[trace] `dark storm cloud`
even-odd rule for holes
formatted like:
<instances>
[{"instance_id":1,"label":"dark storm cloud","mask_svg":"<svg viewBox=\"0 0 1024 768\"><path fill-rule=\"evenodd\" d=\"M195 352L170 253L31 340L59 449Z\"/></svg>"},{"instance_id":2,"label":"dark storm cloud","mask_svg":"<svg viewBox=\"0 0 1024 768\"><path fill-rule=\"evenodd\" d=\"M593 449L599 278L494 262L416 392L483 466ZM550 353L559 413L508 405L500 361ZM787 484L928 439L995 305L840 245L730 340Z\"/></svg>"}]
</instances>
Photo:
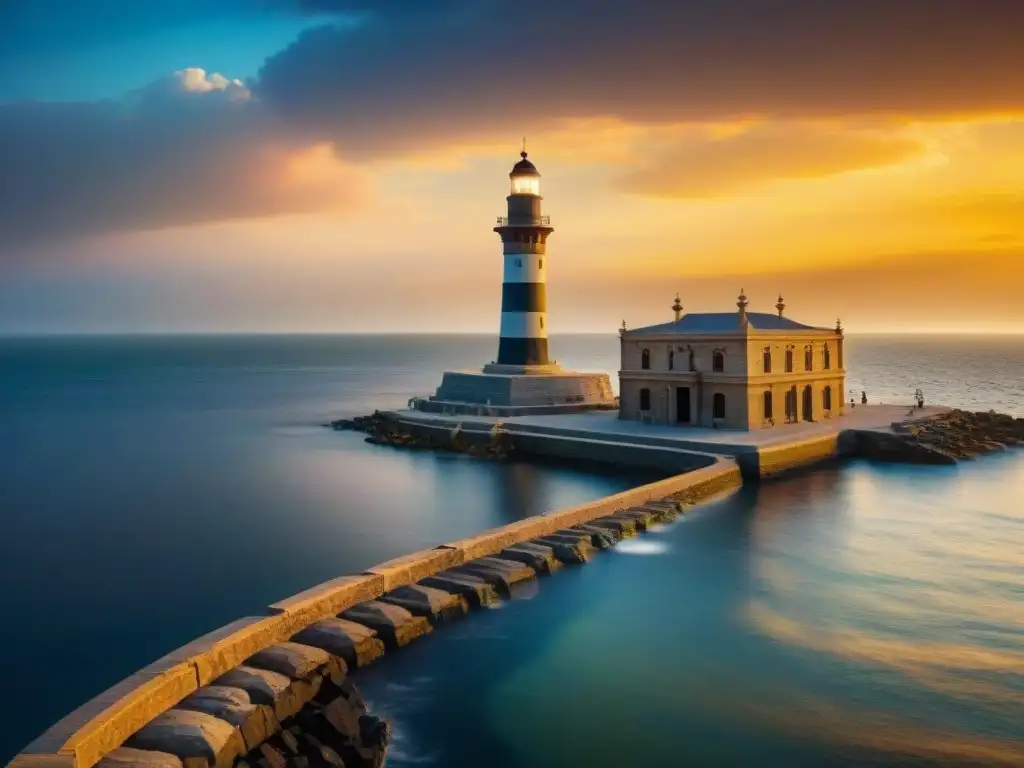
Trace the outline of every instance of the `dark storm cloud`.
<instances>
[{"instance_id":1,"label":"dark storm cloud","mask_svg":"<svg viewBox=\"0 0 1024 768\"><path fill-rule=\"evenodd\" d=\"M327 26L307 32L264 64L249 99L239 86L192 89L173 77L115 103L0 103L0 256L44 239L305 210L321 205L322 190L281 186L267 160L267 147L301 148L329 140L345 158L377 157L483 135L507 134L513 140L558 118L616 115L631 121L703 120L755 115L784 118L870 114L921 116L1017 109L1024 107L1024 0L633 0L627 4L584 0L273 0L234 0L279 11L285 2L311 13L368 12L364 26ZM108 13L114 0L97 3Z\"/></svg>"},{"instance_id":2,"label":"dark storm cloud","mask_svg":"<svg viewBox=\"0 0 1024 768\"><path fill-rule=\"evenodd\" d=\"M519 0L515 2L466 3L475 12L428 20L391 13L387 23L370 24L356 36L329 27L309 32L265 63L257 89L262 99L295 122L338 139L348 150L374 154L499 129L515 134L558 117L613 115L637 121L697 120L756 115L792 118L857 113L921 116L1024 107L1024 2L1017 0L725 0L694 2L647 0L613 4L578 0ZM393 11L408 4L391 1L384 6Z\"/></svg>"}]
</instances>

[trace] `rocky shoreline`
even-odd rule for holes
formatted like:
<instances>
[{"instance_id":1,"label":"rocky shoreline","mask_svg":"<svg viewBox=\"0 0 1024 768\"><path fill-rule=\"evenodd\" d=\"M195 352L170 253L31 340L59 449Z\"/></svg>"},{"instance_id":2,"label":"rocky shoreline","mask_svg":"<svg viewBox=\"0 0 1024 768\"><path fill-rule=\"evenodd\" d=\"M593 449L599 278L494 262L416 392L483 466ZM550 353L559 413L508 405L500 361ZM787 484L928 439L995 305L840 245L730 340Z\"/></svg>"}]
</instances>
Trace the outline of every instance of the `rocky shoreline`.
<instances>
[{"instance_id":1,"label":"rocky shoreline","mask_svg":"<svg viewBox=\"0 0 1024 768\"><path fill-rule=\"evenodd\" d=\"M1024 443L1024 419L994 412L976 412L954 409L941 415L913 421L893 423L890 432L860 430L851 434L854 441L851 452L861 457L879 460L927 464L952 464L981 455L1003 450Z\"/></svg>"},{"instance_id":2,"label":"rocky shoreline","mask_svg":"<svg viewBox=\"0 0 1024 768\"><path fill-rule=\"evenodd\" d=\"M479 458L497 460L506 459L515 448L506 433L498 426L491 430L489 440L471 439L458 427L448 431L436 434L432 432L415 433L395 418L377 410L372 415L332 421L327 426L338 431L358 431L366 434L365 443L405 448L463 453Z\"/></svg>"}]
</instances>

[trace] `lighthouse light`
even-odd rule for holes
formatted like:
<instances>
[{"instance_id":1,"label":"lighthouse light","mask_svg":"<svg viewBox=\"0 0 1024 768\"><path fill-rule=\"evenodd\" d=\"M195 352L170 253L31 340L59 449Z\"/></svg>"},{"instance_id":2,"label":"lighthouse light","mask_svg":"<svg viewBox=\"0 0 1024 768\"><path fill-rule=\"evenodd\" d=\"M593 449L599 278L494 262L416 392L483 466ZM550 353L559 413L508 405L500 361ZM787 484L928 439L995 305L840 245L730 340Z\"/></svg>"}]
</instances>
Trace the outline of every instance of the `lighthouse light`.
<instances>
[{"instance_id":1,"label":"lighthouse light","mask_svg":"<svg viewBox=\"0 0 1024 768\"><path fill-rule=\"evenodd\" d=\"M513 176L511 180L511 194L516 195L530 195L539 196L539 177L534 175L527 176Z\"/></svg>"}]
</instances>

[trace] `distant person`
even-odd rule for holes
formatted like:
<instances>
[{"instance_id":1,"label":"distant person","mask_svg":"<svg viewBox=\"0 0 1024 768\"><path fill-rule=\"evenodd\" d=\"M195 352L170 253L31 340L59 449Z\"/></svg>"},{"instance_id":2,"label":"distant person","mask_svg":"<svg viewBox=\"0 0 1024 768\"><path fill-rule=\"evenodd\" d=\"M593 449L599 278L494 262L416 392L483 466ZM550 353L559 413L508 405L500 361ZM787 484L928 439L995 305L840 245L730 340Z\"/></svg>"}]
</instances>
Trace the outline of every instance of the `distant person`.
<instances>
[{"instance_id":1,"label":"distant person","mask_svg":"<svg viewBox=\"0 0 1024 768\"><path fill-rule=\"evenodd\" d=\"M861 404L867 404L867 399L866 392L862 390L861 397Z\"/></svg>"},{"instance_id":2,"label":"distant person","mask_svg":"<svg viewBox=\"0 0 1024 768\"><path fill-rule=\"evenodd\" d=\"M854 398L851 397L850 404L852 409L855 408L856 404Z\"/></svg>"}]
</instances>

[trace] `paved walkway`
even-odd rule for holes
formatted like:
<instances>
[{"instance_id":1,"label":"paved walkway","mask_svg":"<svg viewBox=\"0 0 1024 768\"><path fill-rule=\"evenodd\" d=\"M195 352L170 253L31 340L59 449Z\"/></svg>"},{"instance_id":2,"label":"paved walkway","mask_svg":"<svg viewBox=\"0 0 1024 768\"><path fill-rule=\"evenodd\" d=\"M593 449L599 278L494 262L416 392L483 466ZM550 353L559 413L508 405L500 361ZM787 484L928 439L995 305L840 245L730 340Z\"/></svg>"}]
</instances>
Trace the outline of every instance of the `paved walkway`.
<instances>
[{"instance_id":1,"label":"paved walkway","mask_svg":"<svg viewBox=\"0 0 1024 768\"><path fill-rule=\"evenodd\" d=\"M949 408L938 406L927 406L909 415L909 405L859 405L852 409L847 406L845 415L817 422L803 422L750 431L722 430L700 427L658 425L618 419L618 411L597 411L588 413L522 416L502 418L470 415L456 416L409 411L397 411L397 415L408 416L424 421L437 420L447 422L455 420L468 424L492 424L500 422L510 428L535 426L551 429L619 436L642 442L646 438L677 441L691 448L703 446L711 452L731 446L741 446L750 449L820 437L847 429L891 431L891 423L926 417L947 412Z\"/></svg>"}]
</instances>

